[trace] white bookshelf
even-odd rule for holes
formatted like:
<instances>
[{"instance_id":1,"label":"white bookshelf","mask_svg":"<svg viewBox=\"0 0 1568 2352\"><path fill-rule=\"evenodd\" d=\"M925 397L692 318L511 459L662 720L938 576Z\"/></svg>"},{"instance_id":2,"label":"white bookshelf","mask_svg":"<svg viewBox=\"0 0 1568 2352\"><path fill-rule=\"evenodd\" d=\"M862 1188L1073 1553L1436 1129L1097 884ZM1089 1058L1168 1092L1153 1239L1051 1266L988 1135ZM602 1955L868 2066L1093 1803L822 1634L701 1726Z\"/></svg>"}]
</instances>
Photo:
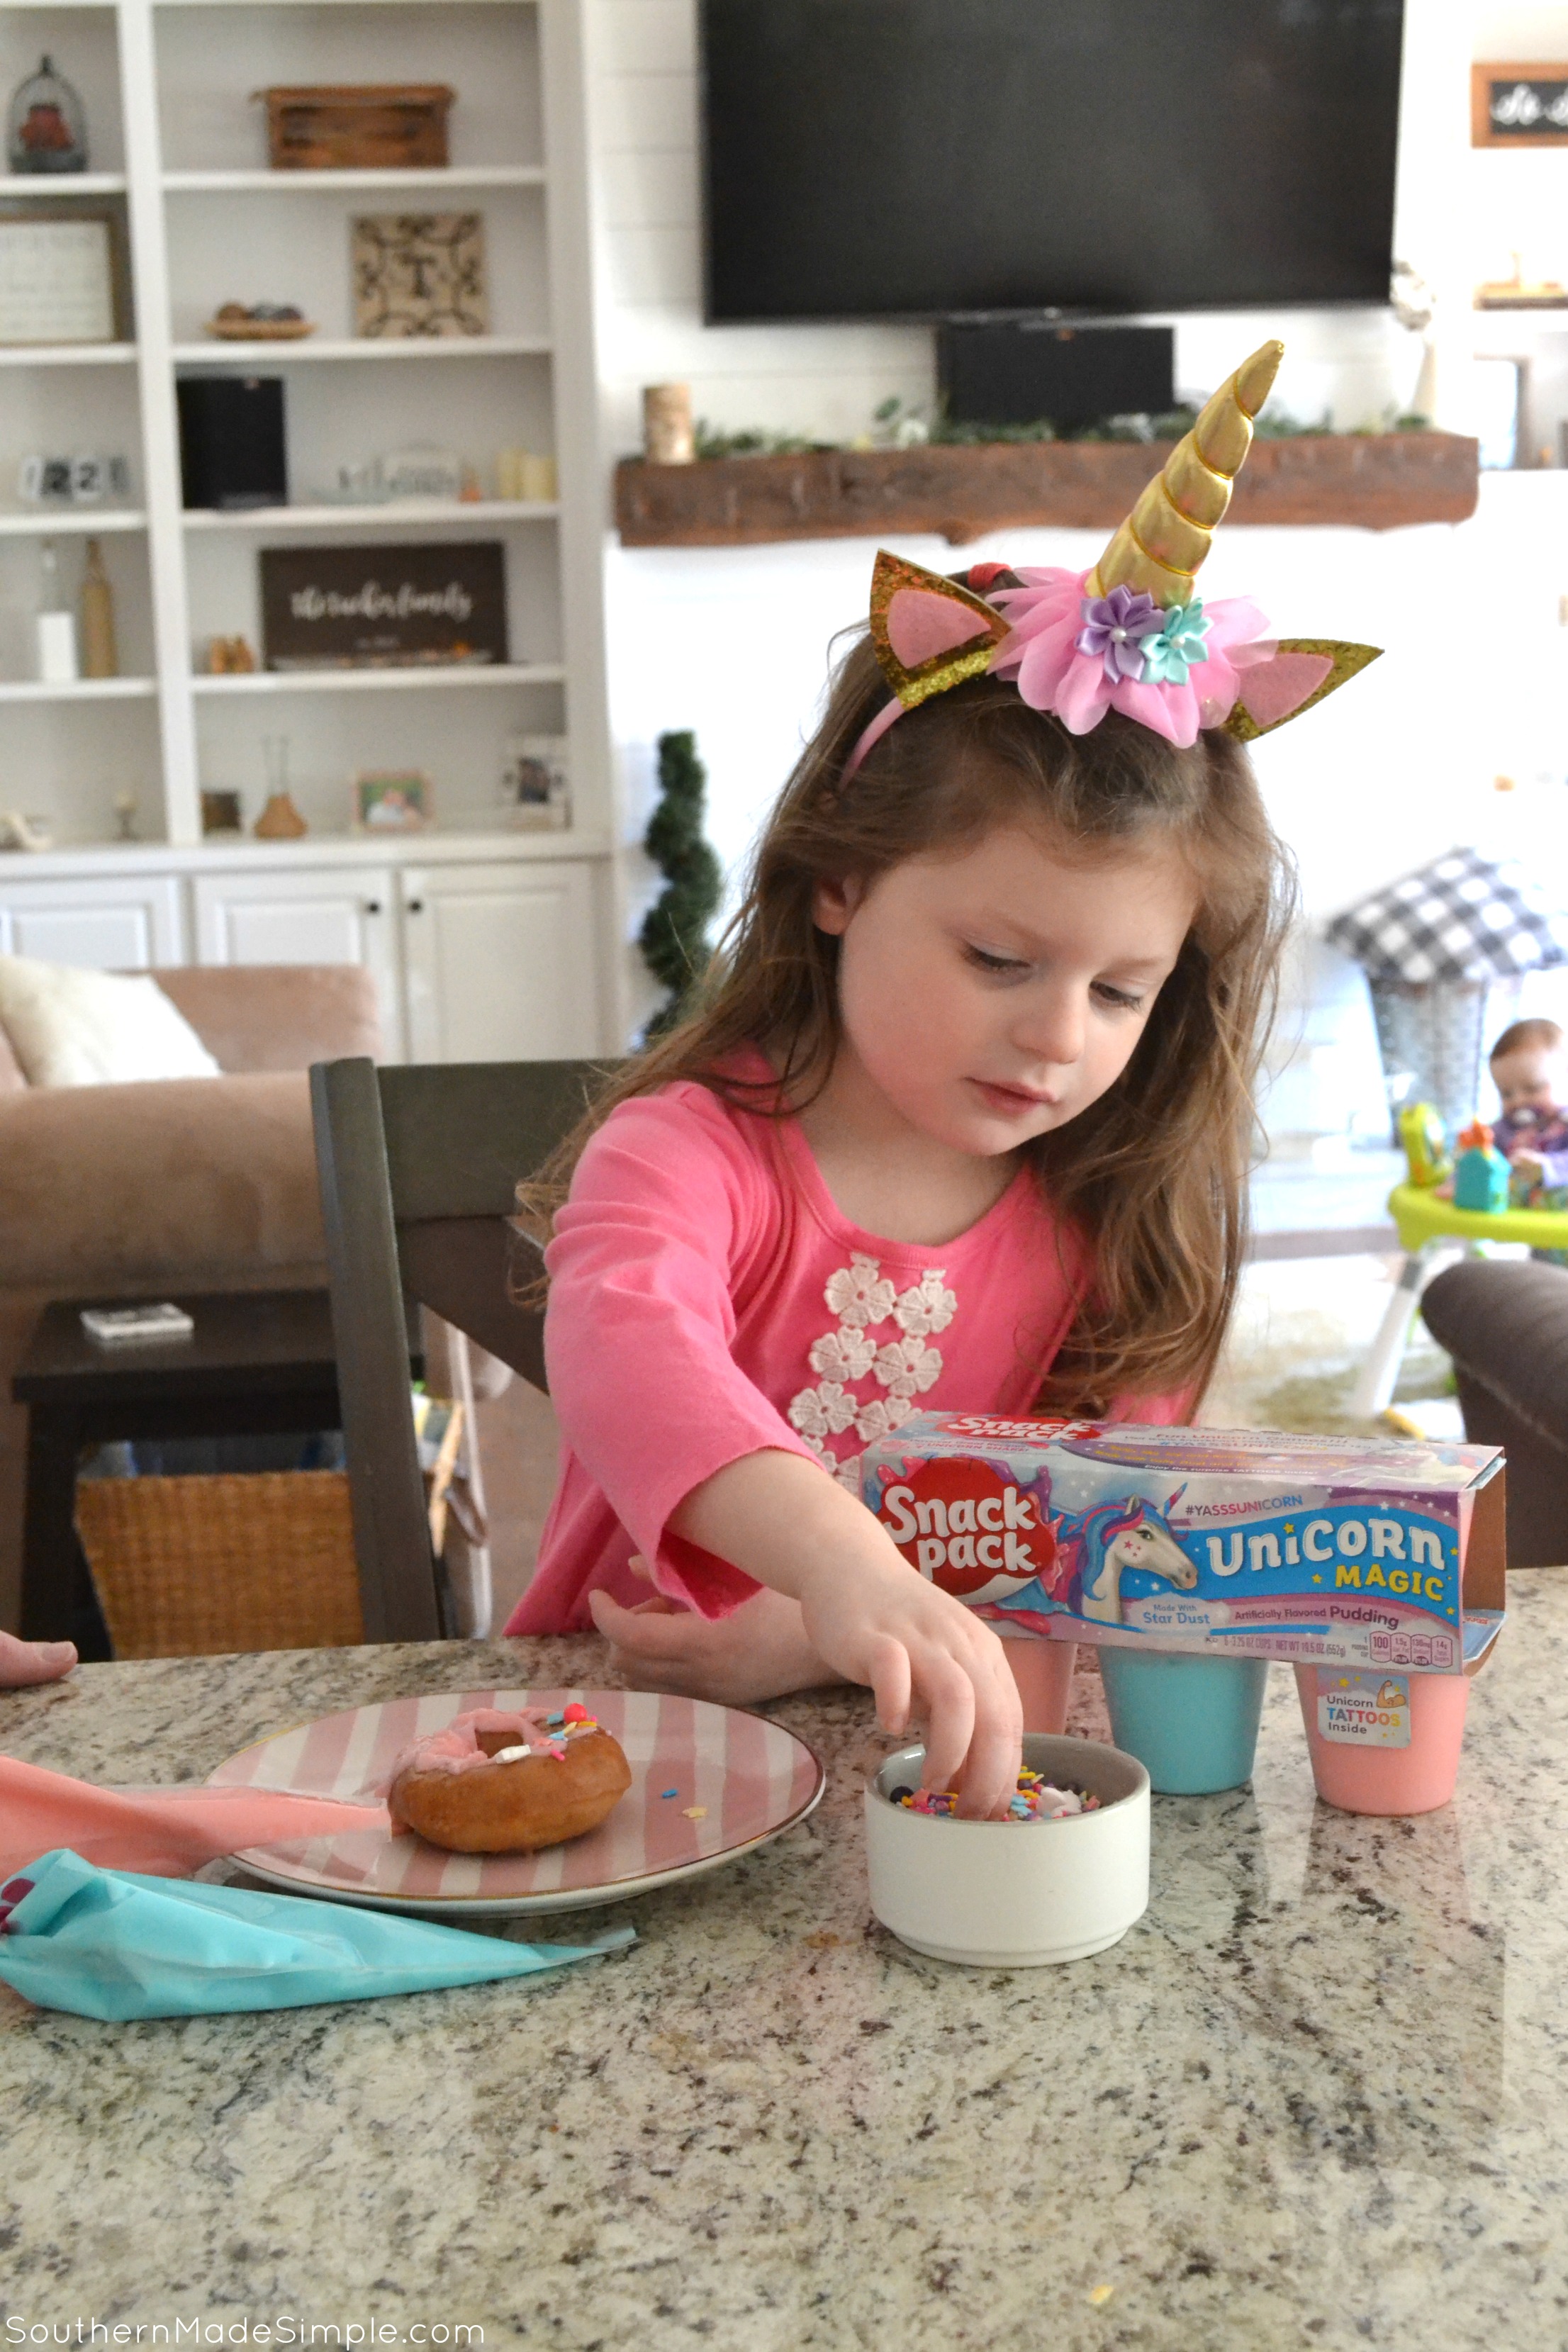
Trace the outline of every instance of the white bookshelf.
<instances>
[{"instance_id":1,"label":"white bookshelf","mask_svg":"<svg viewBox=\"0 0 1568 2352\"><path fill-rule=\"evenodd\" d=\"M387 693L419 690L444 694L460 690L563 686L566 672L560 665L510 665L372 670L300 670L193 677L193 693L221 698L260 694L285 695L345 692Z\"/></svg>"},{"instance_id":2,"label":"white bookshelf","mask_svg":"<svg viewBox=\"0 0 1568 2352\"><path fill-rule=\"evenodd\" d=\"M144 510L132 509L96 508L89 505L49 509L46 518L37 507L0 513L0 537L16 537L31 541L46 537L92 536L146 530L147 519Z\"/></svg>"},{"instance_id":3,"label":"white bookshelf","mask_svg":"<svg viewBox=\"0 0 1568 2352\"><path fill-rule=\"evenodd\" d=\"M47 175L33 176L0 172L0 203L19 199L58 199L62 193L77 198L123 194L128 185L123 173L85 173L70 175L64 181Z\"/></svg>"},{"instance_id":4,"label":"white bookshelf","mask_svg":"<svg viewBox=\"0 0 1568 2352\"><path fill-rule=\"evenodd\" d=\"M367 530L402 532L435 525L445 530L456 528L491 530L503 523L555 521L562 512L558 502L430 500L351 507L329 504L254 509L232 512L186 509L184 520L187 531L260 532L269 535L325 530L339 534Z\"/></svg>"},{"instance_id":5,"label":"white bookshelf","mask_svg":"<svg viewBox=\"0 0 1568 2352\"><path fill-rule=\"evenodd\" d=\"M319 194L401 193L428 198L489 189L545 186L546 175L542 166L499 164L461 168L301 170L280 172L266 169L172 172L163 174L163 186L167 194L261 194L282 196ZM0 188L39 184L0 178ZM99 193L124 184L106 178ZM87 182L79 179L73 185L83 189Z\"/></svg>"},{"instance_id":6,"label":"white bookshelf","mask_svg":"<svg viewBox=\"0 0 1568 2352\"><path fill-rule=\"evenodd\" d=\"M106 679L82 679L57 684L36 681L0 681L0 703L95 703L151 697L157 693L157 681L151 677L119 677Z\"/></svg>"},{"instance_id":7,"label":"white bookshelf","mask_svg":"<svg viewBox=\"0 0 1568 2352\"><path fill-rule=\"evenodd\" d=\"M10 369L26 368L79 369L129 365L137 359L137 346L129 341L89 345L33 345L0 348L0 367Z\"/></svg>"},{"instance_id":8,"label":"white bookshelf","mask_svg":"<svg viewBox=\"0 0 1568 2352\"><path fill-rule=\"evenodd\" d=\"M581 855L597 869L596 904L616 900L602 612L603 478L597 442L580 0L50 0L47 6L0 6L0 96L35 68L44 48L84 96L93 170L67 179L0 177L0 205L91 201L121 220L131 291L123 341L0 351L0 771L26 783L0 796L48 822L66 866L199 848L203 790L238 791L248 825L265 795L264 738L288 734L291 793L322 848L346 832L353 770L405 763L430 769L439 826L494 841L505 740L518 733L568 739L574 827L549 844L552 862ZM210 639L241 634L261 654L258 554L270 545L374 545L484 537L506 549L510 660L457 669L207 674ZM349 237L358 210L417 208L483 212L492 331L472 339L368 341L353 335ZM271 84L441 81L454 87L450 163L443 169L275 172L267 166L265 111L250 94ZM286 387L290 503L251 511L188 510L182 505L175 383L182 374L276 374ZM85 537L100 537L113 587L123 677L49 688L30 674L41 541L54 540L64 585L75 588ZM453 448L479 475L480 499L377 506L332 503L338 470L418 443ZM114 508L23 508L15 487L21 457L89 451L130 457L132 503ZM222 342L202 329L224 300L295 302L317 329L297 342ZM546 502L500 499L495 457L507 446L554 456L560 495ZM621 1036L614 955L601 953L605 1043ZM114 800L135 793L139 846L114 842ZM230 839L229 862L263 855L263 844ZM518 858L542 856L540 835L515 835Z\"/></svg>"}]
</instances>

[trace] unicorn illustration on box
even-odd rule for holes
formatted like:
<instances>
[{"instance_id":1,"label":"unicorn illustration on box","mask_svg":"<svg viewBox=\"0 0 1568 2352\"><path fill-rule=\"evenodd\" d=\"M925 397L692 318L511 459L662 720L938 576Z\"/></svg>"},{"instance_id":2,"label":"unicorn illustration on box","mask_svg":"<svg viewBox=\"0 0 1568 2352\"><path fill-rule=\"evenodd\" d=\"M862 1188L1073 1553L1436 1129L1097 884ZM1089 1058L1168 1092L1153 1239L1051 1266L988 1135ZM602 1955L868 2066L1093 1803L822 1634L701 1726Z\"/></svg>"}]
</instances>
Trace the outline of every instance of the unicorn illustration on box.
<instances>
[{"instance_id":1,"label":"unicorn illustration on box","mask_svg":"<svg viewBox=\"0 0 1568 2352\"><path fill-rule=\"evenodd\" d=\"M1185 1488L1184 1483L1163 1507L1138 1495L1100 1504L1083 1514L1065 1513L1051 1522L1056 1555L1042 1573L1014 1594L986 1606L981 1612L1005 1622L1033 1614L1073 1613L1091 1623L1120 1626L1125 1622L1121 1587L1122 1575L1132 1569L1157 1577L1185 1591L1197 1584L1198 1568L1183 1549L1169 1518Z\"/></svg>"}]
</instances>

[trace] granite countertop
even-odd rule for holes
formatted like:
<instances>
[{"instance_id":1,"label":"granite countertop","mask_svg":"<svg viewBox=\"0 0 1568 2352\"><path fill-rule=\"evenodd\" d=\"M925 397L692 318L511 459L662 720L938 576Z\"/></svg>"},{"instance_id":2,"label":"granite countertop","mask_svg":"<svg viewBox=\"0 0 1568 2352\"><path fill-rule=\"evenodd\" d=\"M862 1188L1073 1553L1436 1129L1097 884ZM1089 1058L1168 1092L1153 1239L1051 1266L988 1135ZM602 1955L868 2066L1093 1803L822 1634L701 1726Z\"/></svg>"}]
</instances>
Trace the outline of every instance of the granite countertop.
<instances>
[{"instance_id":1,"label":"granite countertop","mask_svg":"<svg viewBox=\"0 0 1568 2352\"><path fill-rule=\"evenodd\" d=\"M114 2027L28 2009L0 1987L0 2313L27 2328L163 2322L169 2342L305 2342L312 2324L363 2344L462 2339L588 2352L986 2347L989 2352L1270 2352L1281 2346L1559 2352L1568 2336L1568 1894L1557 1862L1565 1818L1568 1572L1517 1574L1500 1654L1477 1682L1458 1801L1424 1820L1378 1823L1316 1807L1290 1675L1273 1672L1254 1788L1217 1798L1155 1800L1152 1909L1118 1948L1065 1969L967 1971L910 1955L868 1920L859 1801L861 1777L886 1748L861 1693L814 1693L775 1709L829 1764L829 1795L810 1822L706 1881L538 1928L563 1940L630 1918L642 1940L629 1954L542 1979L331 2008ZM0 1696L0 1749L110 1783L198 1779L239 1745L308 1716L398 1693L525 1680L594 1680L598 1645L587 1641L370 1649L89 1667L50 1691Z\"/></svg>"}]
</instances>

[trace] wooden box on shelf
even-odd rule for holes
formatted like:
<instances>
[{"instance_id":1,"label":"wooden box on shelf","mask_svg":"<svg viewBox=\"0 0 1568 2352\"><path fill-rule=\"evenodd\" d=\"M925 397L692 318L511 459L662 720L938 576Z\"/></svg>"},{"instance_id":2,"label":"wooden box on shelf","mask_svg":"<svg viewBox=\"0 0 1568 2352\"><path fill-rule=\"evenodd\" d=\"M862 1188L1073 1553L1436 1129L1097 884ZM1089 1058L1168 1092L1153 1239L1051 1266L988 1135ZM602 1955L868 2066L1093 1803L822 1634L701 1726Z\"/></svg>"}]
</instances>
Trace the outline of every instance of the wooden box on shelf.
<instances>
[{"instance_id":1,"label":"wooden box on shelf","mask_svg":"<svg viewBox=\"0 0 1568 2352\"><path fill-rule=\"evenodd\" d=\"M301 170L447 167L448 159L447 115L456 93L447 85L276 86L256 94L267 105L269 160L272 168Z\"/></svg>"}]
</instances>

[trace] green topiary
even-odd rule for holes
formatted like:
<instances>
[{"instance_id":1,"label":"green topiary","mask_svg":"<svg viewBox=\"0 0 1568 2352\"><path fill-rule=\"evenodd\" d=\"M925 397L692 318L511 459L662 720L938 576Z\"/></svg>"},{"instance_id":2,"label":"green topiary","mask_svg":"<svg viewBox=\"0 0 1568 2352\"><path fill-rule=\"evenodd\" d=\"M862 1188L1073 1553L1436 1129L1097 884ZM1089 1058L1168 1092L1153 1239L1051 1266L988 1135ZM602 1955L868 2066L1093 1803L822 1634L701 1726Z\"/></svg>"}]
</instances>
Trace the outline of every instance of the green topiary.
<instances>
[{"instance_id":1,"label":"green topiary","mask_svg":"<svg viewBox=\"0 0 1568 2352\"><path fill-rule=\"evenodd\" d=\"M667 877L667 886L640 927L639 948L649 969L670 992L647 1024L644 1038L652 1039L673 1028L684 1016L713 952L706 929L722 898L723 879L718 858L702 833L707 778L691 731L671 731L658 738L658 771L661 796L645 835L644 848Z\"/></svg>"}]
</instances>

